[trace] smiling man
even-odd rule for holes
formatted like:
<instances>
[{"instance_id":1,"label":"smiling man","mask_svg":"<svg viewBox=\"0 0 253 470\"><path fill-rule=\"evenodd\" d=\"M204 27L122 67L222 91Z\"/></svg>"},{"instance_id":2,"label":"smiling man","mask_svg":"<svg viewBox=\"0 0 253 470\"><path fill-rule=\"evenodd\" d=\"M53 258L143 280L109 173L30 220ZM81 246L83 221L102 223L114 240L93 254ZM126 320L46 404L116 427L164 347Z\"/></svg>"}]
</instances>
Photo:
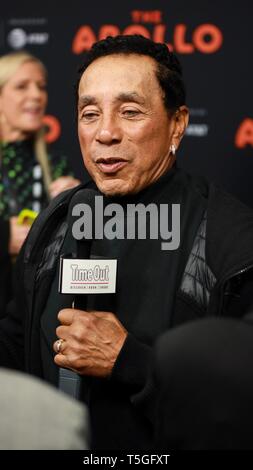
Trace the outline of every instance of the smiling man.
<instances>
[{"instance_id":1,"label":"smiling man","mask_svg":"<svg viewBox=\"0 0 253 470\"><path fill-rule=\"evenodd\" d=\"M85 165L101 192L108 195L121 195L137 193L157 180L173 165L175 158L172 148L177 148L188 122L188 109L183 105L175 113L164 106L164 95L156 76L157 65L152 57L134 54L113 54L108 56L99 58L90 64L81 78L79 86L78 125L79 138Z\"/></svg>"},{"instance_id":2,"label":"smiling man","mask_svg":"<svg viewBox=\"0 0 253 470\"><path fill-rule=\"evenodd\" d=\"M170 343L170 334L177 347L170 366L170 390L174 391L173 397L181 396L179 390L187 400L187 385L182 372L173 383L173 377L182 344L185 358L191 350L191 343L184 344L184 326L172 328L181 324L198 324L201 318L208 316L237 316L241 326L251 304L253 253L252 245L253 227L252 211L217 188L178 169L175 162L176 154L188 122L188 115L181 67L176 57L167 48L139 35L110 37L95 44L85 57L80 72L77 89L78 115L78 133L84 163L92 179L83 189L69 191L54 201L36 222L19 258L17 295L9 309L9 316L0 323L0 361L3 366L23 368L58 386L59 367L76 372L81 378L82 399L88 403L91 417L92 447L96 449L146 450L153 447L154 424L157 394L152 382L152 349L156 340L162 333L167 332L165 344ZM125 209L130 204L146 208L150 205L166 208L166 221L171 213L172 204L180 204L180 245L178 249L163 251L161 247L161 236L144 238L98 237L92 241L86 253L98 263L100 259L117 259L118 266L115 294L107 296L93 294L78 308L72 308L75 297L60 295L57 290L60 255L82 251L87 246L73 239L69 216L75 195L85 204L90 193L104 197L106 210L109 204L118 203ZM170 440L164 444L168 446L187 448L187 440L180 440L180 430L175 426L170 431ZM192 413L202 389L201 374L189 406ZM173 415L176 423L181 403L176 403L166 416ZM216 356L211 351L209 359L212 370L216 370ZM207 336L200 339L208 345L208 330ZM179 371L185 370L181 360ZM221 328L225 325L231 325L224 319ZM179 343L175 340L180 330ZM193 344L199 345L197 336Z\"/></svg>"}]
</instances>

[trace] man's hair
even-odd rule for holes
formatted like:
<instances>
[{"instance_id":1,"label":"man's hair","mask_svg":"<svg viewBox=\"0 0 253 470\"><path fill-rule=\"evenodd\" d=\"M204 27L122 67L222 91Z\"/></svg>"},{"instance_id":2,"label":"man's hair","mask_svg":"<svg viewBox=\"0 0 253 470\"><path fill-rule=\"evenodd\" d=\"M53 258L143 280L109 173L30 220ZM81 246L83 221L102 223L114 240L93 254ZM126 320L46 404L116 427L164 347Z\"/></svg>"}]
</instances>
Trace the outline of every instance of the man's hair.
<instances>
[{"instance_id":1,"label":"man's hair","mask_svg":"<svg viewBox=\"0 0 253 470\"><path fill-rule=\"evenodd\" d=\"M152 57L157 62L156 75L160 86L164 93L164 103L165 107L169 112L173 112L181 106L185 104L186 96L185 87L182 76L182 67L177 57L168 48L165 44L155 42L140 35L119 35L115 37L108 36L106 39L94 43L92 47L85 55L84 60L79 70L79 76L77 84L77 93L81 77L89 65L98 58L110 55L119 54L138 54Z\"/></svg>"}]
</instances>

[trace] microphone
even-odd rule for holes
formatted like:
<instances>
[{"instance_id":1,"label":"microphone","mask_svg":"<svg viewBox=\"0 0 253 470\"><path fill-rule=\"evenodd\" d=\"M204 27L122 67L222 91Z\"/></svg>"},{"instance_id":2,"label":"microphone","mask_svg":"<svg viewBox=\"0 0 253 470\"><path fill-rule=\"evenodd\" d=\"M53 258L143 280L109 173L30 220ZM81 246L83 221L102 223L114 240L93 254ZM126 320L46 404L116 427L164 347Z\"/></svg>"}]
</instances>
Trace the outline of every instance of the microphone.
<instances>
[{"instance_id":1,"label":"microphone","mask_svg":"<svg viewBox=\"0 0 253 470\"><path fill-rule=\"evenodd\" d=\"M103 197L97 190L83 188L76 192L72 198L70 204L67 218L69 227L69 235L77 240L77 259L70 255L61 256L60 261L59 284L59 292L65 294L74 294L74 300L71 307L83 310L87 310L87 294L115 294L117 259L96 258L90 259L92 241L96 239L96 235L100 240L103 235L100 230L96 233L94 221L95 221L95 212L101 210ZM82 392L81 387L81 376L74 372L68 369L60 368L59 373L59 389L77 399L81 397ZM99 198L98 202L98 206L96 206L96 198ZM103 222L101 228L103 229Z\"/></svg>"},{"instance_id":2,"label":"microphone","mask_svg":"<svg viewBox=\"0 0 253 470\"><path fill-rule=\"evenodd\" d=\"M95 211L95 196L99 194L97 191L90 189L81 189L76 192L72 198L70 203L67 217L68 227L68 235L71 239L73 236L73 226L76 220L75 215L79 215L80 208L86 208L90 214L93 215ZM76 399L80 399L81 393L81 377L73 371L60 367L59 370L59 377L58 388L62 391L75 398ZM90 258L91 239L83 239L78 241L77 246L77 258L86 259ZM64 259L73 259L74 262L76 258L67 258L63 255L60 259L59 286L59 293L65 293L63 282L63 265ZM74 300L72 303L72 308L80 308L85 309L85 302L80 302L80 295L75 295ZM91 230L92 226L87 229Z\"/></svg>"}]
</instances>

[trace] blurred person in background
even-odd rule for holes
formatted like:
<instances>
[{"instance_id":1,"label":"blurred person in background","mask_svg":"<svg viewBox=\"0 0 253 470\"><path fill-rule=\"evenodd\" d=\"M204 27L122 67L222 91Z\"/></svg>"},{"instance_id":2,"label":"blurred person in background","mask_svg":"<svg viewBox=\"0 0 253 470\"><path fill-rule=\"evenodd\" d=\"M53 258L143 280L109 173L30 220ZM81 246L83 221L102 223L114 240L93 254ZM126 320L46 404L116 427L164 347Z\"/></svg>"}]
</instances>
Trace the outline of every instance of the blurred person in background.
<instances>
[{"instance_id":1,"label":"blurred person in background","mask_svg":"<svg viewBox=\"0 0 253 470\"><path fill-rule=\"evenodd\" d=\"M49 152L44 138L45 130L43 119L48 99L47 88L47 70L41 61L27 52L20 52L10 53L0 57L0 317L4 315L5 306L11 296L11 284L12 258L15 259L31 227L28 223L20 223L18 216L23 209L29 209L37 213L47 205L49 201L62 191L69 189L79 184L79 181L72 176L65 156L53 155Z\"/></svg>"},{"instance_id":2,"label":"blurred person in background","mask_svg":"<svg viewBox=\"0 0 253 470\"><path fill-rule=\"evenodd\" d=\"M35 378L22 373L2 368L0 368L1 391L0 410L1 417L0 430L0 450L85 450L89 448L89 440L90 436L89 425L89 418L87 409L84 405L56 390L51 386Z\"/></svg>"}]
</instances>

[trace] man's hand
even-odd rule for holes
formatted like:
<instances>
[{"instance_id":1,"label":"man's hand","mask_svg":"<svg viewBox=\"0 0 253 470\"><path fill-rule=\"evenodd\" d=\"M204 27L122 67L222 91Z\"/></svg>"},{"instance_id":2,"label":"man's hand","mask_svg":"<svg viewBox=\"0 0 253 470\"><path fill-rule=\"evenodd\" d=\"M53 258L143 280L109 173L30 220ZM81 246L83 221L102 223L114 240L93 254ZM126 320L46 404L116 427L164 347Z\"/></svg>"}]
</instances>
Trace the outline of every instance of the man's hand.
<instances>
[{"instance_id":1,"label":"man's hand","mask_svg":"<svg viewBox=\"0 0 253 470\"><path fill-rule=\"evenodd\" d=\"M76 179L71 176L61 176L54 181L50 184L49 191L51 198L55 197L62 192L68 189L74 188L80 184L80 180Z\"/></svg>"},{"instance_id":2,"label":"man's hand","mask_svg":"<svg viewBox=\"0 0 253 470\"><path fill-rule=\"evenodd\" d=\"M56 329L56 334L62 340L59 352L57 340L54 344L54 351L57 353L54 359L58 366L70 369L82 375L87 375L99 377L108 377L111 373L113 367L119 353L127 336L127 331L113 313L107 312L89 311L84 311L73 309L64 309L59 312L58 317L62 325Z\"/></svg>"},{"instance_id":3,"label":"man's hand","mask_svg":"<svg viewBox=\"0 0 253 470\"><path fill-rule=\"evenodd\" d=\"M16 255L18 254L25 239L30 229L30 226L25 224L18 224L18 217L14 216L10 218L10 231L9 250L9 254L12 255Z\"/></svg>"}]
</instances>

